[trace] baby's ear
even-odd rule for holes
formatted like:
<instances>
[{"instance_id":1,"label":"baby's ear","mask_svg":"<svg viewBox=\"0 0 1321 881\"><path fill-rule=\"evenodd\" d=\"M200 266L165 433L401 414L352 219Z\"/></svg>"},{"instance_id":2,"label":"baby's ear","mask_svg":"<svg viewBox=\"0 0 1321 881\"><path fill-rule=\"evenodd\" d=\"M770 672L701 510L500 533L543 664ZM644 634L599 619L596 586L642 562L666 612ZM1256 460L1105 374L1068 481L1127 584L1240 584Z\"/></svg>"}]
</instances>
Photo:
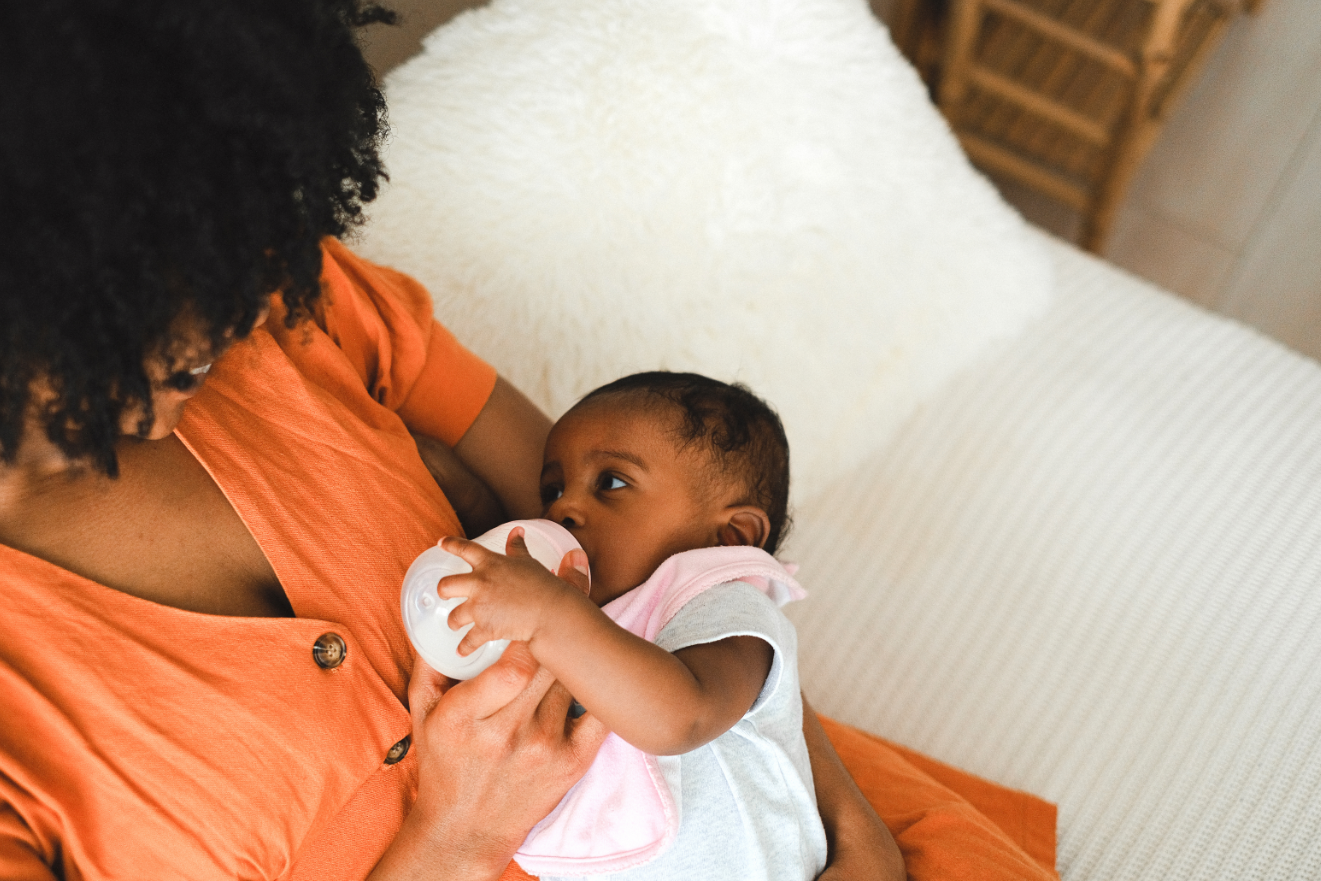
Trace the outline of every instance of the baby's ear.
<instances>
[{"instance_id":1,"label":"baby's ear","mask_svg":"<svg viewBox=\"0 0 1321 881\"><path fill-rule=\"evenodd\" d=\"M737 506L726 509L724 513L724 521L718 529L719 546L733 546L764 547L770 531L769 518L763 510L754 506Z\"/></svg>"}]
</instances>

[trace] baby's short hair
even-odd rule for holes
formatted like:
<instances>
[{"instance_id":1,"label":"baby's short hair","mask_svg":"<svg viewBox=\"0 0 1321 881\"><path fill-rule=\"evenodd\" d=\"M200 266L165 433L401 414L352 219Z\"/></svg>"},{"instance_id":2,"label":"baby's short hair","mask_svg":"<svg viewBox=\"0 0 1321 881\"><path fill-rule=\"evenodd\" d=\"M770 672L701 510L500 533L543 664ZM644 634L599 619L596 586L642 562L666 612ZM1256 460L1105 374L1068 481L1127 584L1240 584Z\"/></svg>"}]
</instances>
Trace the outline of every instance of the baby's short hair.
<instances>
[{"instance_id":1,"label":"baby's short hair","mask_svg":"<svg viewBox=\"0 0 1321 881\"><path fill-rule=\"evenodd\" d=\"M789 530L788 498L789 486L789 446L782 422L774 410L746 386L721 382L698 374L651 371L626 376L591 391L579 401L579 405L603 397L655 396L674 405L682 419L676 430L682 446L700 445L710 453L713 462L725 477L743 486L746 498L741 503L756 505L765 511L771 524L764 548L772 554Z\"/></svg>"}]
</instances>

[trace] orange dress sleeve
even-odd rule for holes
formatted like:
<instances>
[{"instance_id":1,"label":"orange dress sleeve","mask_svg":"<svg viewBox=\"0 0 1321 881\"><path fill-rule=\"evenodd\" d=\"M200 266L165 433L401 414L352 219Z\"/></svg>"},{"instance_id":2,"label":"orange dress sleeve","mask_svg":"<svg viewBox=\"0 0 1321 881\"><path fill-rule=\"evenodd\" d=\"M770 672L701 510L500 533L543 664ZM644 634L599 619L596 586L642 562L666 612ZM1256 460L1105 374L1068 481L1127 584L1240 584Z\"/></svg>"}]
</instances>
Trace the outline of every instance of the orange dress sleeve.
<instances>
[{"instance_id":1,"label":"orange dress sleeve","mask_svg":"<svg viewBox=\"0 0 1321 881\"><path fill-rule=\"evenodd\" d=\"M452 446L461 438L483 408L496 384L496 370L469 350L433 317L433 302L424 287L412 277L360 258L335 239L323 242L322 302L318 306L317 321L346 357L375 402L397 413L410 430L440 439ZM283 321L282 303L274 297L271 322Z\"/></svg>"}]
</instances>

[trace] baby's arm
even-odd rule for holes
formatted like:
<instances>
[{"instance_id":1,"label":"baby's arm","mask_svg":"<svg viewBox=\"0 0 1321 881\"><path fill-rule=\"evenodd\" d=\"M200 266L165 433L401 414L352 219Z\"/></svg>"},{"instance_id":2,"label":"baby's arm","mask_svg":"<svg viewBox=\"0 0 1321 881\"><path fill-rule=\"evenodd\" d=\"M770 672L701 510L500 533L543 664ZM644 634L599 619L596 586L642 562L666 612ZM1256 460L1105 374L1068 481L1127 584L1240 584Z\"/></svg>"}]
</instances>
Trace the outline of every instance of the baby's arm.
<instances>
[{"instance_id":1,"label":"baby's arm","mask_svg":"<svg viewBox=\"0 0 1321 881\"><path fill-rule=\"evenodd\" d=\"M470 622L476 624L459 647L462 654L493 638L525 640L538 661L550 670L584 707L624 740L645 752L660 755L682 754L703 745L731 728L750 708L761 691L773 659L773 648L762 639L742 635L681 649L672 654L618 626L584 595L554 576L528 555L519 529L509 539L509 555L502 556L460 539L446 539L442 547L466 560L475 571L441 580L440 595L469 598L450 614L450 625L456 629ZM584 569L587 560L580 550L578 556Z\"/></svg>"}]
</instances>

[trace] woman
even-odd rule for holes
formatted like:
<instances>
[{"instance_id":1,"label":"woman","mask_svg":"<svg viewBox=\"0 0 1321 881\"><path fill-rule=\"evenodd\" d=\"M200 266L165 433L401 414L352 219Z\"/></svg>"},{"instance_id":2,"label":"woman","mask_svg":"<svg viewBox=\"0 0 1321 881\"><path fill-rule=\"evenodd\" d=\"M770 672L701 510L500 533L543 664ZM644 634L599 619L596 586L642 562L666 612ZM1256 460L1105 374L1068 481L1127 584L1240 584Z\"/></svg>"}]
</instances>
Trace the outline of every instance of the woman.
<instances>
[{"instance_id":1,"label":"woman","mask_svg":"<svg viewBox=\"0 0 1321 881\"><path fill-rule=\"evenodd\" d=\"M352 37L355 25L388 16L349 0L231 0L204 4L81 0L9 9L0 116L4 256L0 261L0 564L6 610L0 628L0 878L199 877L498 878L528 831L587 768L605 732L593 718L568 719L570 696L516 646L488 673L455 687L412 660L397 617L397 587L408 560L442 534L461 531L451 500L476 524L495 516L535 516L545 416L432 321L427 295L406 278L359 260L340 244L376 191L384 106ZM812 720L806 728L836 878L903 877L897 851ZM561 576L583 585L587 576L568 568Z\"/></svg>"}]
</instances>

